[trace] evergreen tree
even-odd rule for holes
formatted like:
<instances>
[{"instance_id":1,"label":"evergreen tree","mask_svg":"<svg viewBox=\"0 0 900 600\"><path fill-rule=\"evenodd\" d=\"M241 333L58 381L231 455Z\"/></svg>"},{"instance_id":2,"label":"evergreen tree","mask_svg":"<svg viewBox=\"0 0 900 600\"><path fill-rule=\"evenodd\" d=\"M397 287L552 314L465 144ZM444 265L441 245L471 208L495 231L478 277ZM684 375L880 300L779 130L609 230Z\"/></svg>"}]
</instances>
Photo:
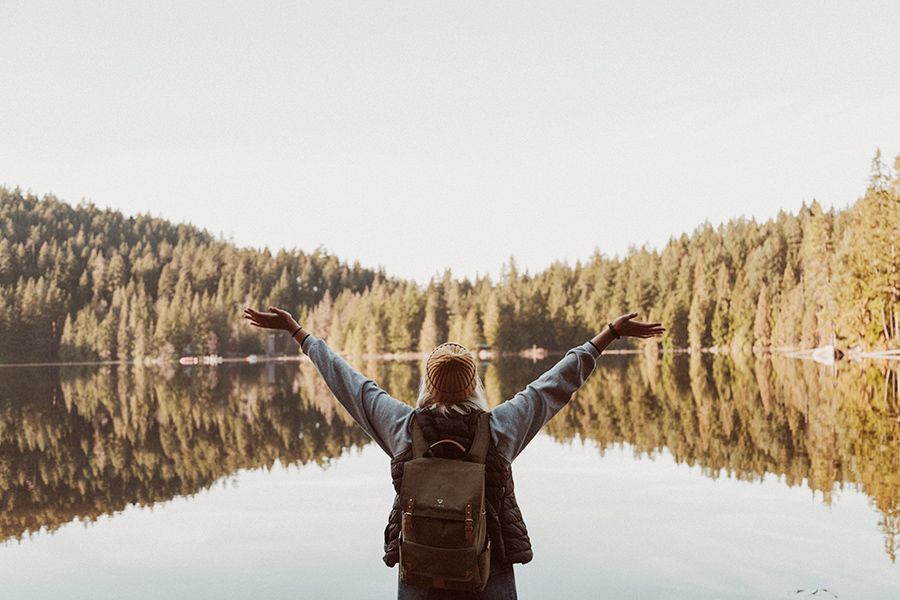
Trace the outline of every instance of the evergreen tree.
<instances>
[{"instance_id":1,"label":"evergreen tree","mask_svg":"<svg viewBox=\"0 0 900 600\"><path fill-rule=\"evenodd\" d=\"M73 207L49 195L43 198L0 187L0 362L101 358L143 361L190 352L263 353L267 334L246 328L239 318L242 306L278 304L296 312L303 323L338 349L353 354L408 351L429 351L449 338L475 346L484 342L501 353L536 345L560 351L602 329L610 319L628 310L667 325L666 348L721 348L740 353L753 347L812 347L830 342L833 330L841 346L860 344L864 349L900 347L900 175L891 172L877 151L866 193L847 210L825 210L816 202L761 223L741 218L714 227L708 222L670 241L659 251L643 246L611 258L598 252L573 267L559 261L537 273L521 272L513 256L503 265L500 280L456 278L447 269L425 287L341 261L320 248L312 252L241 249L198 228L141 215L129 217L85 203ZM286 339L280 350L297 351Z\"/></svg>"}]
</instances>

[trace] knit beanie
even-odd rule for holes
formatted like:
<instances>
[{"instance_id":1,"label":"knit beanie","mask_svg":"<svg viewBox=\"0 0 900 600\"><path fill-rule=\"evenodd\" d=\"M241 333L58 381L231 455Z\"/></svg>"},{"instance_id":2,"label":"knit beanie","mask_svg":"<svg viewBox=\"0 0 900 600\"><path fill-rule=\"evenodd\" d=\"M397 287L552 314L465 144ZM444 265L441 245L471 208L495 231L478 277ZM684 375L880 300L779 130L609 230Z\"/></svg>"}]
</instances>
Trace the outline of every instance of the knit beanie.
<instances>
[{"instance_id":1,"label":"knit beanie","mask_svg":"<svg viewBox=\"0 0 900 600\"><path fill-rule=\"evenodd\" d=\"M475 390L476 382L476 366L474 358L470 351L460 344L449 342L437 346L430 355L426 363L426 387L435 401L445 404L453 404L462 402L471 397Z\"/></svg>"}]
</instances>

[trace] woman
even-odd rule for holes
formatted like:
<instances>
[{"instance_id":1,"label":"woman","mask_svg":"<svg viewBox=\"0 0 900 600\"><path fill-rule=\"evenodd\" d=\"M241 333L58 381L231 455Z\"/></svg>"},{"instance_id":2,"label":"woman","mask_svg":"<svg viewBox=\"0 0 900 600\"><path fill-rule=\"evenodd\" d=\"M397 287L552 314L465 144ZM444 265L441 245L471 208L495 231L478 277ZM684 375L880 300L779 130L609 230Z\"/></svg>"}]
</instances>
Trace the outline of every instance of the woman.
<instances>
[{"instance_id":1,"label":"woman","mask_svg":"<svg viewBox=\"0 0 900 600\"><path fill-rule=\"evenodd\" d=\"M431 600L444 598L516 599L513 564L530 562L532 555L530 540L515 497L510 464L538 432L567 402L593 371L600 354L613 340L623 336L646 338L661 335L664 330L660 323L642 323L633 320L638 313L630 313L617 318L591 340L569 350L561 360L512 398L489 411L473 356L465 347L454 343L440 344L428 358L415 409L392 397L373 381L354 369L321 339L314 336L297 323L289 313L277 307L270 307L268 313L245 308L245 318L256 327L288 331L313 363L336 398L366 432L391 458L391 473L395 489L398 493L404 463L412 458L411 422L414 418L428 443L449 438L466 449L472 445L479 414L490 411L490 441L485 461L485 492L487 532L491 545L490 575L484 590L478 593L467 593L416 586L405 581L401 567L398 598L402 600ZM402 510L396 494L385 532L384 561L390 568L398 562ZM435 447L436 456L450 458L451 450Z\"/></svg>"}]
</instances>

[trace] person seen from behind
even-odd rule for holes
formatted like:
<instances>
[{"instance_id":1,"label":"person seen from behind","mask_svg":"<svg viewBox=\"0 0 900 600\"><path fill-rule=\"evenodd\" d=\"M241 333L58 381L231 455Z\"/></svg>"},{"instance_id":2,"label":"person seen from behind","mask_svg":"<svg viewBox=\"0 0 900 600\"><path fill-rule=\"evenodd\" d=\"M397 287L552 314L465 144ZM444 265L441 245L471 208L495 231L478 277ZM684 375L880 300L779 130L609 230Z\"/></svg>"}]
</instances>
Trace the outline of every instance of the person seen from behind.
<instances>
[{"instance_id":1,"label":"person seen from behind","mask_svg":"<svg viewBox=\"0 0 900 600\"><path fill-rule=\"evenodd\" d=\"M266 313L246 308L243 316L255 327L287 331L310 359L337 400L391 459L391 475L396 493L384 535L384 561L389 568L399 563L398 600L471 599L508 600L517 598L513 564L527 564L533 557L531 542L515 496L511 464L547 422L564 407L592 373L600 355L609 344L621 337L651 338L666 331L659 323L641 323L634 312L618 317L592 339L569 350L556 364L510 399L490 410L473 354L464 346L449 341L436 347L426 361L415 408L392 397L374 381L356 370L324 341L302 328L287 311L271 306Z\"/></svg>"}]
</instances>

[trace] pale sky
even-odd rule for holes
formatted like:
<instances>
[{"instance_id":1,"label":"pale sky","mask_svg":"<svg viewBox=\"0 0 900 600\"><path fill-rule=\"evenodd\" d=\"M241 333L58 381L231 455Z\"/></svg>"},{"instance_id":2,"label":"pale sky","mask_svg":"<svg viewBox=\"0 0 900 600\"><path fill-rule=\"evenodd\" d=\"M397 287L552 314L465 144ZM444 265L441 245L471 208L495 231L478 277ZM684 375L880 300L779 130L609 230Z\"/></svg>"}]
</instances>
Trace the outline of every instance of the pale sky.
<instances>
[{"instance_id":1,"label":"pale sky","mask_svg":"<svg viewBox=\"0 0 900 600\"><path fill-rule=\"evenodd\" d=\"M703 222L750 216L764 219L816 198L825 206L845 207L862 193L876 146L891 160L900 150L900 2L548 2L92 3L1 1L0 9L0 184L79 201L194 223L241 245L313 249L321 245L342 258L422 281L448 267L457 275L496 274L510 255L533 273L558 260L587 260L595 249L611 255L646 242L656 247Z\"/></svg>"}]
</instances>

